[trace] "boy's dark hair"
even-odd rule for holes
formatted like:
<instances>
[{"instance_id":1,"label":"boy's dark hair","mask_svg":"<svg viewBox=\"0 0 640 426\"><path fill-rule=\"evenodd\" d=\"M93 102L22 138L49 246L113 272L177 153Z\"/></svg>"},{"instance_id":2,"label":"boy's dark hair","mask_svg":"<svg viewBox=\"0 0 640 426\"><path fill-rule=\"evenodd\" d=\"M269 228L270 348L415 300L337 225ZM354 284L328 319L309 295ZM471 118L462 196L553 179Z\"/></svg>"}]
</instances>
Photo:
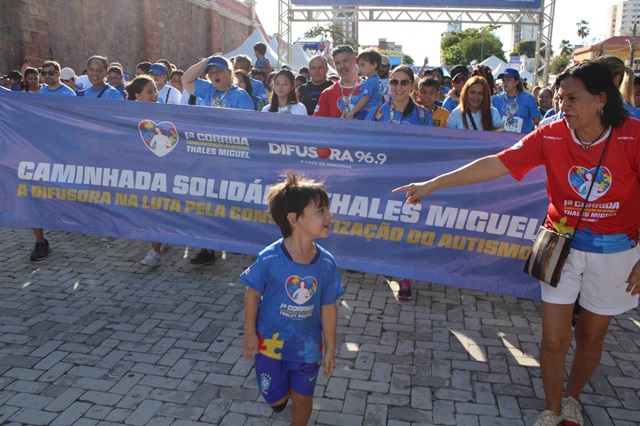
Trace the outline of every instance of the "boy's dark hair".
<instances>
[{"instance_id":1,"label":"boy's dark hair","mask_svg":"<svg viewBox=\"0 0 640 426\"><path fill-rule=\"evenodd\" d=\"M299 75L295 77L295 80L300 82L302 84L306 84L307 82L307 78L303 75Z\"/></svg>"},{"instance_id":2,"label":"boy's dark hair","mask_svg":"<svg viewBox=\"0 0 640 426\"><path fill-rule=\"evenodd\" d=\"M439 91L441 90L440 84L436 78L428 77L420 80L418 84L418 89L419 89L426 86L427 87L432 87Z\"/></svg>"},{"instance_id":3,"label":"boy's dark hair","mask_svg":"<svg viewBox=\"0 0 640 426\"><path fill-rule=\"evenodd\" d=\"M308 73L309 73L309 71L308 67L301 67L299 70L299 74Z\"/></svg>"},{"instance_id":4,"label":"boy's dark hair","mask_svg":"<svg viewBox=\"0 0 640 426\"><path fill-rule=\"evenodd\" d=\"M177 70L172 71L170 75L170 79L171 78L175 75L179 75L180 76L184 75L184 71L180 69L175 69Z\"/></svg>"},{"instance_id":5,"label":"boy's dark hair","mask_svg":"<svg viewBox=\"0 0 640 426\"><path fill-rule=\"evenodd\" d=\"M377 67L374 69L379 70L382 63L382 55L377 51L371 48L365 50L357 56L357 60L365 60L365 61L375 65Z\"/></svg>"},{"instance_id":6,"label":"boy's dark hair","mask_svg":"<svg viewBox=\"0 0 640 426\"><path fill-rule=\"evenodd\" d=\"M256 51L262 55L265 55L267 50L265 43L259 42L253 46L254 51Z\"/></svg>"},{"instance_id":7,"label":"boy's dark hair","mask_svg":"<svg viewBox=\"0 0 640 426\"><path fill-rule=\"evenodd\" d=\"M142 62L136 65L136 69L140 69L142 71L146 74L148 73L150 68L152 64L149 62Z\"/></svg>"},{"instance_id":8,"label":"boy's dark hair","mask_svg":"<svg viewBox=\"0 0 640 426\"><path fill-rule=\"evenodd\" d=\"M314 201L318 207L329 207L329 201L328 195L322 183L305 177L296 175L293 171L289 170L284 173L285 180L274 185L270 188L267 200L269 208L269 212L273 219L280 228L283 237L289 237L292 233L291 226L287 217L289 213L295 213L296 217L300 216L311 201Z\"/></svg>"}]
</instances>

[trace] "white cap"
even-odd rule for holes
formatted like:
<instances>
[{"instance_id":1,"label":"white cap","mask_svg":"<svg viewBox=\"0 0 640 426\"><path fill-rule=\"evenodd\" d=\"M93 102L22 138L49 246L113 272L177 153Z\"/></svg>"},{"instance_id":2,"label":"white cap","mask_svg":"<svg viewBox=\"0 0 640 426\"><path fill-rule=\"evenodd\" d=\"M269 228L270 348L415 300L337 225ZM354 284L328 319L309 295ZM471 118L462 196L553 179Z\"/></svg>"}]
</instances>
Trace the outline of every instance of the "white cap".
<instances>
[{"instance_id":1,"label":"white cap","mask_svg":"<svg viewBox=\"0 0 640 426\"><path fill-rule=\"evenodd\" d=\"M61 70L60 78L63 80L69 80L77 77L74 70L70 67L66 67Z\"/></svg>"}]
</instances>

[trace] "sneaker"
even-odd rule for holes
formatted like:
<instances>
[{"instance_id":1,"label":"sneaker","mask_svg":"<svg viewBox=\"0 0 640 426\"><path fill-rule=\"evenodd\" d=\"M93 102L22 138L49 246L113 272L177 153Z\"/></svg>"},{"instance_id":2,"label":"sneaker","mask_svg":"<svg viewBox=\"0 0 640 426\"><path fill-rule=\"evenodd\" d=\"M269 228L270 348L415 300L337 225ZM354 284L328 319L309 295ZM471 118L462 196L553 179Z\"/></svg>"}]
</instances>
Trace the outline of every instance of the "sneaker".
<instances>
[{"instance_id":1,"label":"sneaker","mask_svg":"<svg viewBox=\"0 0 640 426\"><path fill-rule=\"evenodd\" d=\"M48 240L45 239L45 242L41 243L36 243L34 247L31 252L30 259L32 261L37 261L45 259L49 255L51 251Z\"/></svg>"},{"instance_id":2,"label":"sneaker","mask_svg":"<svg viewBox=\"0 0 640 426\"><path fill-rule=\"evenodd\" d=\"M163 254L168 250L169 246L169 244L162 243L160 247L160 253Z\"/></svg>"},{"instance_id":3,"label":"sneaker","mask_svg":"<svg viewBox=\"0 0 640 426\"><path fill-rule=\"evenodd\" d=\"M145 258L140 261L141 264L152 267L156 267L160 265L161 261L161 254L157 252L154 250L150 250L146 256L145 257Z\"/></svg>"},{"instance_id":4,"label":"sneaker","mask_svg":"<svg viewBox=\"0 0 640 426\"><path fill-rule=\"evenodd\" d=\"M561 425L563 421L563 417L556 415L552 410L544 410L538 417L533 426L554 426Z\"/></svg>"},{"instance_id":5,"label":"sneaker","mask_svg":"<svg viewBox=\"0 0 640 426\"><path fill-rule=\"evenodd\" d=\"M578 425L582 426L584 424L583 417L581 413L582 409L581 403L573 397L569 396L570 397L564 397L562 401L562 416L564 420L564 425Z\"/></svg>"},{"instance_id":6,"label":"sneaker","mask_svg":"<svg viewBox=\"0 0 640 426\"><path fill-rule=\"evenodd\" d=\"M412 300L411 285L410 281L409 280L405 278L400 281L400 289L398 293L398 299L403 300Z\"/></svg>"},{"instance_id":7,"label":"sneaker","mask_svg":"<svg viewBox=\"0 0 640 426\"><path fill-rule=\"evenodd\" d=\"M206 249L201 249L201 251L194 256L190 261L191 264L198 265L206 265L214 263L216 259L214 251L209 251Z\"/></svg>"}]
</instances>

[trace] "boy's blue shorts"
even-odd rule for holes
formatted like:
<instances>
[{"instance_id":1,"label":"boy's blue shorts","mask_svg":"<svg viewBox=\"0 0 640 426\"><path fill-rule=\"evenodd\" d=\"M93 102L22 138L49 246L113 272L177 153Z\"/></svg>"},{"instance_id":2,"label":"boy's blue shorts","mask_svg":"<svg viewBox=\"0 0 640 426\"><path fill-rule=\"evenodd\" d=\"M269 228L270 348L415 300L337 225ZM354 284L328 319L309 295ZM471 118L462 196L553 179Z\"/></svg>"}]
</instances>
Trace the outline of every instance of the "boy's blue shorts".
<instances>
[{"instance_id":1,"label":"boy's blue shorts","mask_svg":"<svg viewBox=\"0 0 640 426\"><path fill-rule=\"evenodd\" d=\"M261 394L267 403L273 404L279 401L289 394L290 389L303 396L313 396L315 386L319 372L320 362L314 363L305 363L291 362L273 359L262 354L256 354L255 359L255 368L257 381Z\"/></svg>"}]
</instances>

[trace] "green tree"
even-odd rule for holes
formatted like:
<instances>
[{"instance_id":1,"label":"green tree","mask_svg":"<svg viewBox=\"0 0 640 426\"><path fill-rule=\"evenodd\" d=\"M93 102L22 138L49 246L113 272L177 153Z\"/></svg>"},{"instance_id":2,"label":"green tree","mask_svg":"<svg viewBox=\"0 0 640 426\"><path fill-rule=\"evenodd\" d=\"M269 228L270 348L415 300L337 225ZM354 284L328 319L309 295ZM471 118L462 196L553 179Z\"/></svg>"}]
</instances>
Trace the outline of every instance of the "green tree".
<instances>
[{"instance_id":1,"label":"green tree","mask_svg":"<svg viewBox=\"0 0 640 426\"><path fill-rule=\"evenodd\" d=\"M506 62L502 42L492 32L500 26L490 25L486 27L466 29L460 32L453 32L449 33L443 37L441 43L442 61L444 65L466 64L474 60L480 62L493 55Z\"/></svg>"},{"instance_id":2,"label":"green tree","mask_svg":"<svg viewBox=\"0 0 640 426\"><path fill-rule=\"evenodd\" d=\"M556 75L563 69L567 67L571 61L571 59L570 55L560 55L553 59L549 67L549 72Z\"/></svg>"},{"instance_id":3,"label":"green tree","mask_svg":"<svg viewBox=\"0 0 640 426\"><path fill-rule=\"evenodd\" d=\"M577 27L577 35L582 39L582 43L584 46L584 39L586 39L590 33L589 22L584 19L576 23Z\"/></svg>"},{"instance_id":4,"label":"green tree","mask_svg":"<svg viewBox=\"0 0 640 426\"><path fill-rule=\"evenodd\" d=\"M573 48L569 40L561 40L560 49L561 49L560 54L563 56L567 56L572 54L573 52Z\"/></svg>"},{"instance_id":5,"label":"green tree","mask_svg":"<svg viewBox=\"0 0 640 426\"><path fill-rule=\"evenodd\" d=\"M517 43L515 47L513 52L517 53L519 55L525 55L529 58L533 58L535 57L537 41L532 39L526 39L528 40L523 40ZM546 46L542 43L540 53L541 57L546 55ZM550 54L553 55L553 49Z\"/></svg>"},{"instance_id":6,"label":"green tree","mask_svg":"<svg viewBox=\"0 0 640 426\"><path fill-rule=\"evenodd\" d=\"M318 25L308 30L304 35L310 38L321 36L331 41L334 47L343 44L349 45L357 51L359 45L355 39L346 37L342 26L332 23L324 25Z\"/></svg>"}]
</instances>

